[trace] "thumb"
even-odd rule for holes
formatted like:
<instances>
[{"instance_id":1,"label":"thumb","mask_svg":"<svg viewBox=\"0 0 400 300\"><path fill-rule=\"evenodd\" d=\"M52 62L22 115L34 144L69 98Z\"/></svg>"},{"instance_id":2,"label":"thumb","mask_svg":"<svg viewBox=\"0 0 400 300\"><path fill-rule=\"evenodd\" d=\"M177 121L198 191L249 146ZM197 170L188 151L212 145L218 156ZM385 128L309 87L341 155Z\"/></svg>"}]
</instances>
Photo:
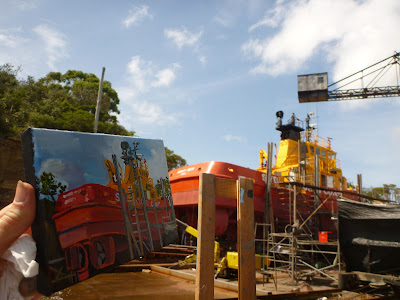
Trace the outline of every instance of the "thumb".
<instances>
[{"instance_id":1,"label":"thumb","mask_svg":"<svg viewBox=\"0 0 400 300\"><path fill-rule=\"evenodd\" d=\"M16 192L13 202L0 211L0 257L18 238L22 234L27 230L34 220L36 204L35 199L35 193L33 188L30 184L19 181L17 185Z\"/></svg>"}]
</instances>

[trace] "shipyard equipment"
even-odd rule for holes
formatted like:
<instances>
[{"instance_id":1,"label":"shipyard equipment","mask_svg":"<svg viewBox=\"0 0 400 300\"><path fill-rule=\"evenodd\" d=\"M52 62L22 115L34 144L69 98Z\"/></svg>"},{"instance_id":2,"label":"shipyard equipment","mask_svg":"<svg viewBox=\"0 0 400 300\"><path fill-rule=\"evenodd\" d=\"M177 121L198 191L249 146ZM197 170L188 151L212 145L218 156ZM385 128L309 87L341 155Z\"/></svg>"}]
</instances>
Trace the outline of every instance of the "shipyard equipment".
<instances>
[{"instance_id":1,"label":"shipyard equipment","mask_svg":"<svg viewBox=\"0 0 400 300\"><path fill-rule=\"evenodd\" d=\"M215 241L214 244L214 264L216 271L215 278L222 277L228 277L232 273L237 273L238 267L238 252L228 251L221 259L220 256L221 250L219 242ZM196 262L197 256L196 254L190 254L182 261L172 267L173 268L179 268L184 266L189 263ZM185 228L185 232L191 235L196 238L198 237L198 231L194 228L183 222L176 218L176 220L179 224ZM256 254L255 259L255 265L257 270L261 270L262 260L261 256Z\"/></svg>"},{"instance_id":2,"label":"shipyard equipment","mask_svg":"<svg viewBox=\"0 0 400 300\"><path fill-rule=\"evenodd\" d=\"M395 52L395 54L338 81L328 85L328 73L322 73L303 75L298 75L298 98L300 103L332 101L355 99L375 98L380 97L396 97L400 96L399 74L400 66L400 53ZM395 72L397 85L378 87L377 82L391 70ZM359 88L348 89L346 87L358 81L362 84Z\"/></svg>"}]
</instances>

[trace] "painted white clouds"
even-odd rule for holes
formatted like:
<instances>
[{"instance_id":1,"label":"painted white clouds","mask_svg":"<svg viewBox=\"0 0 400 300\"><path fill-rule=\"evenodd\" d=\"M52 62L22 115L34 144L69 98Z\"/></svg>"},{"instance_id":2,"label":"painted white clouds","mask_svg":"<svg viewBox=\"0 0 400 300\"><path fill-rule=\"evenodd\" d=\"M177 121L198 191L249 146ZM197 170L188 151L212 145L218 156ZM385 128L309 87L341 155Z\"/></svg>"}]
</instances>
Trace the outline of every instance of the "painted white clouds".
<instances>
[{"instance_id":1,"label":"painted white clouds","mask_svg":"<svg viewBox=\"0 0 400 300\"><path fill-rule=\"evenodd\" d=\"M146 19L153 19L153 15L149 13L149 7L145 5L140 5L142 6L132 6L132 7L129 11L128 15L122 22L125 27L128 28L133 25L136 25Z\"/></svg>"},{"instance_id":2,"label":"painted white clouds","mask_svg":"<svg viewBox=\"0 0 400 300\"><path fill-rule=\"evenodd\" d=\"M333 0L321 1L317 0L301 1L289 1L279 0L273 9L269 10L264 17L249 28L250 34L262 32L264 26L278 28L278 32L271 37L263 38L251 38L242 45L243 52L259 63L251 70L256 73L264 73L272 75L277 75L297 71L301 68L321 50L326 56L328 61L334 63L333 80L337 80L345 76L361 69L393 53L398 47L400 40L397 30L400 26L400 2L395 0L368 0L364 1L348 0Z\"/></svg>"},{"instance_id":3,"label":"painted white clouds","mask_svg":"<svg viewBox=\"0 0 400 300\"><path fill-rule=\"evenodd\" d=\"M86 183L83 172L75 163L67 160L63 160L55 158L51 158L44 161L40 167L38 174L42 174L44 172L49 172L53 174L56 178L60 178L60 182L67 187L67 190L74 189L80 186L84 183Z\"/></svg>"}]
</instances>

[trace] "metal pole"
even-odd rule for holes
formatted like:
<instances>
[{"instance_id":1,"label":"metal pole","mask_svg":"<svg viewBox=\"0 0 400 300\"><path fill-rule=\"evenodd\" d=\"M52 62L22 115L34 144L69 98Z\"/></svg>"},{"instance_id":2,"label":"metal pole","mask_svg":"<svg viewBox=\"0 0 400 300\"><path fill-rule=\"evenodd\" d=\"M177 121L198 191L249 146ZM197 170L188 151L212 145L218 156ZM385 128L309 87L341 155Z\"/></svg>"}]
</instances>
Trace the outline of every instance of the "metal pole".
<instances>
[{"instance_id":1,"label":"metal pole","mask_svg":"<svg viewBox=\"0 0 400 300\"><path fill-rule=\"evenodd\" d=\"M273 147L272 142L268 143L268 157L265 182L266 183L265 188L265 196L264 217L264 223L269 224L271 224L271 232L274 232L274 221L273 212L272 201L271 192L272 170L272 165Z\"/></svg>"},{"instance_id":2,"label":"metal pole","mask_svg":"<svg viewBox=\"0 0 400 300\"><path fill-rule=\"evenodd\" d=\"M362 195L362 174L357 174L357 178L358 190L358 194L361 195ZM359 201L361 201L361 197L359 197Z\"/></svg>"},{"instance_id":3,"label":"metal pole","mask_svg":"<svg viewBox=\"0 0 400 300\"><path fill-rule=\"evenodd\" d=\"M124 191L122 187L121 182L116 155L112 155L112 158L114 166L116 178L117 180L121 206L123 217L125 228L126 234L128 241L128 246L130 257L131 260L135 259L134 258L133 248L132 247L131 234L130 225L131 227L130 218L128 219L126 208L126 203Z\"/></svg>"},{"instance_id":4,"label":"metal pole","mask_svg":"<svg viewBox=\"0 0 400 300\"><path fill-rule=\"evenodd\" d=\"M143 188L142 181L141 177L140 176L138 177L139 181L141 196L143 204L142 203L143 207L144 215L146 223L147 230L150 244L150 247L151 251L154 251L154 247L152 237L151 231L150 224L148 217L147 205L146 196Z\"/></svg>"},{"instance_id":5,"label":"metal pole","mask_svg":"<svg viewBox=\"0 0 400 300\"><path fill-rule=\"evenodd\" d=\"M103 83L104 75L105 71L105 67L103 67L102 70L102 74L99 86L98 96L96 108L95 114L94 129L94 133L97 133L99 117L100 109L100 104L102 99Z\"/></svg>"},{"instance_id":6,"label":"metal pole","mask_svg":"<svg viewBox=\"0 0 400 300\"><path fill-rule=\"evenodd\" d=\"M294 190L293 207L293 223L296 227L297 217L297 187L298 186L294 185Z\"/></svg>"},{"instance_id":7,"label":"metal pole","mask_svg":"<svg viewBox=\"0 0 400 300\"><path fill-rule=\"evenodd\" d=\"M319 160L319 156L317 153L314 158L314 183L317 188L320 187L320 177ZM315 215L314 220L314 227L315 225L314 231L314 235L316 239L318 237L319 225L319 219L318 215ZM319 201L319 197L317 193L317 191L315 188L314 193L314 214L317 210L317 209Z\"/></svg>"},{"instance_id":8,"label":"metal pole","mask_svg":"<svg viewBox=\"0 0 400 300\"><path fill-rule=\"evenodd\" d=\"M154 211L155 216L156 220L158 234L160 242L161 247L165 246L163 244L163 243L160 227L161 225L162 227L162 222L159 223L158 219L158 215L155 199L153 196L152 200Z\"/></svg>"}]
</instances>

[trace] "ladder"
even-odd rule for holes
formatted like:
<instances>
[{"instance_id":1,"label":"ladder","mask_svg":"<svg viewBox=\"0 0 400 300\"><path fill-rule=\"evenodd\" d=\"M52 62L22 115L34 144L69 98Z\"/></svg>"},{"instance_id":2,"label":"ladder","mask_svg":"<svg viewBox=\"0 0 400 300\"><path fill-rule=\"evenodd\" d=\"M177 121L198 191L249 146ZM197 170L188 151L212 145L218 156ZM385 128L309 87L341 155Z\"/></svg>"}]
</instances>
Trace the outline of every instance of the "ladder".
<instances>
[{"instance_id":1,"label":"ladder","mask_svg":"<svg viewBox=\"0 0 400 300\"><path fill-rule=\"evenodd\" d=\"M161 204L156 201L157 193L149 193L153 184L151 177L148 182L144 182L141 177L137 168L139 165L142 169L145 167L147 172L147 166L138 161L134 163L131 159L125 160L125 164L130 165L130 175L127 177L132 178L132 183L126 187L126 192L122 186L122 182L119 165L117 160L116 155L112 155L115 175L121 200L121 204L131 257L132 260L134 256L143 256L145 253L154 251L155 247L153 238L155 233L158 237L159 243L158 247L162 247L165 245L162 233L162 229L165 233L165 227L175 225L175 216L173 208L171 193L166 194L163 179L160 179L162 199L164 200L164 206L157 207ZM155 223L150 222L149 214L153 214ZM168 238L166 238L166 243L168 243Z\"/></svg>"}]
</instances>

